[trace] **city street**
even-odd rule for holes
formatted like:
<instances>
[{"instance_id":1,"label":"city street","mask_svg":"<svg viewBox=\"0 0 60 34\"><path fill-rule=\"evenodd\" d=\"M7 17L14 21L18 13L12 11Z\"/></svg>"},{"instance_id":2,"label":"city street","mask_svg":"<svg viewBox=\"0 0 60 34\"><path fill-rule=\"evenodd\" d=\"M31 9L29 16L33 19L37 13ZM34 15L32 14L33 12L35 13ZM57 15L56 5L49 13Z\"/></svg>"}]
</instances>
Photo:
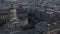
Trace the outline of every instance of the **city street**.
<instances>
[{"instance_id":1,"label":"city street","mask_svg":"<svg viewBox=\"0 0 60 34\"><path fill-rule=\"evenodd\" d=\"M4 30L3 27L0 27L0 34L4 34Z\"/></svg>"},{"instance_id":2,"label":"city street","mask_svg":"<svg viewBox=\"0 0 60 34\"><path fill-rule=\"evenodd\" d=\"M16 29L18 30L11 32L5 32L3 28L4 27L0 27L0 34L35 34L35 29L31 29L25 30L20 30Z\"/></svg>"}]
</instances>

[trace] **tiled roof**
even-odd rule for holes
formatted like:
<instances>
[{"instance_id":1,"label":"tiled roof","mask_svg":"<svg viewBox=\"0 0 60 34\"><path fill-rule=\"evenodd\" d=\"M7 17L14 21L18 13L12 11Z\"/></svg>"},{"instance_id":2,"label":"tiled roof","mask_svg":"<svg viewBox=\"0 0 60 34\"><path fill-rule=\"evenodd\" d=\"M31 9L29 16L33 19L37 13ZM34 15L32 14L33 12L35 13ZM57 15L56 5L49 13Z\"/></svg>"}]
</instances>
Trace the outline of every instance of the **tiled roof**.
<instances>
[{"instance_id":1,"label":"tiled roof","mask_svg":"<svg viewBox=\"0 0 60 34\"><path fill-rule=\"evenodd\" d=\"M2 9L1 8L0 13L7 13L8 9Z\"/></svg>"},{"instance_id":2,"label":"tiled roof","mask_svg":"<svg viewBox=\"0 0 60 34\"><path fill-rule=\"evenodd\" d=\"M45 31L49 31L47 30L52 31L60 28L60 23L56 22L50 23L45 23L41 22L43 23L38 23L38 27L41 28L42 27Z\"/></svg>"},{"instance_id":3,"label":"tiled roof","mask_svg":"<svg viewBox=\"0 0 60 34\"><path fill-rule=\"evenodd\" d=\"M7 15L9 11L8 9L1 9L0 11L0 15ZM20 13L24 13L28 12L24 9L17 9L17 13L19 14Z\"/></svg>"},{"instance_id":4,"label":"tiled roof","mask_svg":"<svg viewBox=\"0 0 60 34\"><path fill-rule=\"evenodd\" d=\"M8 9L1 9L0 11L0 15L7 15L8 11Z\"/></svg>"}]
</instances>

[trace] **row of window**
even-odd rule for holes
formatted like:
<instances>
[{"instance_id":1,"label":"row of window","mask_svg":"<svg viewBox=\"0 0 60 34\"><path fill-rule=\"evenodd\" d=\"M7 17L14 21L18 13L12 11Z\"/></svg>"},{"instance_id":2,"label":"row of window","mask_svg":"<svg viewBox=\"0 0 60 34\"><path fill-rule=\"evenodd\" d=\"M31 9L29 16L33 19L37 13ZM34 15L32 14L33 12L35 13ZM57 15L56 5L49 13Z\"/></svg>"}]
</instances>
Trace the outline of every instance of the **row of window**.
<instances>
[{"instance_id":1,"label":"row of window","mask_svg":"<svg viewBox=\"0 0 60 34\"><path fill-rule=\"evenodd\" d=\"M4 19L8 17L9 16L4 15L6 16L0 16L0 19Z\"/></svg>"}]
</instances>

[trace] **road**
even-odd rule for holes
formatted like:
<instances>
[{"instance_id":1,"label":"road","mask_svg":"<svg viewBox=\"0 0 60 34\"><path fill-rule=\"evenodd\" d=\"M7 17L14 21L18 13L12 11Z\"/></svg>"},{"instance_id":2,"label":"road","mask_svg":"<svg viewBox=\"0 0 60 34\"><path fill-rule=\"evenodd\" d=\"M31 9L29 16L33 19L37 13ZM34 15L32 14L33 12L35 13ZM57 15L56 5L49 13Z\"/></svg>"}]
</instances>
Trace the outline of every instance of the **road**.
<instances>
[{"instance_id":1,"label":"road","mask_svg":"<svg viewBox=\"0 0 60 34\"><path fill-rule=\"evenodd\" d=\"M14 30L14 34L34 34L35 33L34 29L30 29L28 30L23 30L19 32L15 31Z\"/></svg>"},{"instance_id":2,"label":"road","mask_svg":"<svg viewBox=\"0 0 60 34\"><path fill-rule=\"evenodd\" d=\"M35 29L33 28L34 29L23 30L19 30L11 32L6 33L6 31L5 33L3 27L0 27L0 34L6 34L4 33L9 34L34 34L35 33Z\"/></svg>"},{"instance_id":3,"label":"road","mask_svg":"<svg viewBox=\"0 0 60 34\"><path fill-rule=\"evenodd\" d=\"M4 30L3 27L0 27L0 34L4 34Z\"/></svg>"}]
</instances>

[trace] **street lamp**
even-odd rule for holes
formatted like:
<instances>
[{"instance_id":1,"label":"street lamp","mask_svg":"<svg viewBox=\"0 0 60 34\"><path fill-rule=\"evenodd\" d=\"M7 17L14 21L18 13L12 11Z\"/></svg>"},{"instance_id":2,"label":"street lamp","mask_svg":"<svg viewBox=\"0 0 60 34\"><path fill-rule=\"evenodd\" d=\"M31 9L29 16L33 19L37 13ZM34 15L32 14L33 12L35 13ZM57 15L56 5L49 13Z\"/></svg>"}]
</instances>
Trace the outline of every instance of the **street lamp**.
<instances>
[{"instance_id":1,"label":"street lamp","mask_svg":"<svg viewBox=\"0 0 60 34\"><path fill-rule=\"evenodd\" d=\"M48 30L47 34L49 34L49 28L51 24L47 24L48 28Z\"/></svg>"}]
</instances>

